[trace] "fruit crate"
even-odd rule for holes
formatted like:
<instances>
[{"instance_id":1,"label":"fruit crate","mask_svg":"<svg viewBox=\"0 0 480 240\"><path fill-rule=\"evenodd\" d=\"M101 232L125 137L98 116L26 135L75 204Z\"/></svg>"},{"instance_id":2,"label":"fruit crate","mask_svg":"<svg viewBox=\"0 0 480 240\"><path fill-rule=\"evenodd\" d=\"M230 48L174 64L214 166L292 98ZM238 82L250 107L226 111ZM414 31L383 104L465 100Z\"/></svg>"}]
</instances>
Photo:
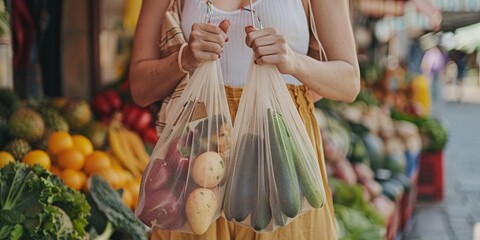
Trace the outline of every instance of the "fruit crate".
<instances>
[{"instance_id":1,"label":"fruit crate","mask_svg":"<svg viewBox=\"0 0 480 240\"><path fill-rule=\"evenodd\" d=\"M401 209L402 207L401 214L402 214L401 219L401 227L402 231L406 232L410 231L411 223L413 219L417 202L418 190L418 178L419 172L417 169L410 178L411 184L411 186L408 192L406 192L401 201Z\"/></svg>"},{"instance_id":2,"label":"fruit crate","mask_svg":"<svg viewBox=\"0 0 480 240\"><path fill-rule=\"evenodd\" d=\"M426 198L438 201L442 200L444 196L444 150L431 153L422 153L420 161L420 170L418 178L418 197L422 198Z\"/></svg>"},{"instance_id":3,"label":"fruit crate","mask_svg":"<svg viewBox=\"0 0 480 240\"><path fill-rule=\"evenodd\" d=\"M400 196L395 202L395 211L388 221L387 223L387 227L386 240L394 240L398 237L397 236L401 230L402 211L401 202L403 196Z\"/></svg>"}]
</instances>

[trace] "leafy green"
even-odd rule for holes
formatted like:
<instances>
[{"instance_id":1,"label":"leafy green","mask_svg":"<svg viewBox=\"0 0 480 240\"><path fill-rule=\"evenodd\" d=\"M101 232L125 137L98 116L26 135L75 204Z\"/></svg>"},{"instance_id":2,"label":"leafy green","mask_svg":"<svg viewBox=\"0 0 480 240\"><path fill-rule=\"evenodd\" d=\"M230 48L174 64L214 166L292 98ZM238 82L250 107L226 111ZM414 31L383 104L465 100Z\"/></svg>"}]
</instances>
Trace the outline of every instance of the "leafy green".
<instances>
[{"instance_id":1,"label":"leafy green","mask_svg":"<svg viewBox=\"0 0 480 240\"><path fill-rule=\"evenodd\" d=\"M385 239L385 230L383 226L369 219L365 213L352 208L348 207L338 204L334 204L335 211L335 215L340 227L339 235L341 240L381 240Z\"/></svg>"},{"instance_id":2,"label":"leafy green","mask_svg":"<svg viewBox=\"0 0 480 240\"><path fill-rule=\"evenodd\" d=\"M368 219L375 224L382 225L382 227L385 223L385 219L373 208L371 204L364 199L363 194L363 189L359 184L350 185L341 180L332 178L329 180L329 184L333 190L334 194L333 199L335 204L343 205L348 206L354 209L362 212Z\"/></svg>"},{"instance_id":3,"label":"leafy green","mask_svg":"<svg viewBox=\"0 0 480 240\"><path fill-rule=\"evenodd\" d=\"M444 124L439 120L435 118L431 117L417 117L400 111L393 108L391 113L392 119L408 121L414 123L419 129L420 133L424 139L423 144L423 150L426 152L433 152L441 150L444 148L448 141L448 132Z\"/></svg>"},{"instance_id":4,"label":"leafy green","mask_svg":"<svg viewBox=\"0 0 480 240\"><path fill-rule=\"evenodd\" d=\"M128 234L130 239L135 240L145 240L147 237L145 225L143 225L130 209L127 208L122 202L120 194L111 188L106 181L97 175L92 175L89 180L90 192L92 198L97 207L107 217L108 221L112 223L114 229L124 233Z\"/></svg>"},{"instance_id":5,"label":"leafy green","mask_svg":"<svg viewBox=\"0 0 480 240\"><path fill-rule=\"evenodd\" d=\"M16 162L8 165L0 169L0 239L83 239L85 235L86 218L89 214L90 208L86 200L84 195L67 187L58 177L52 175L43 168L37 165L32 167L24 164Z\"/></svg>"}]
</instances>

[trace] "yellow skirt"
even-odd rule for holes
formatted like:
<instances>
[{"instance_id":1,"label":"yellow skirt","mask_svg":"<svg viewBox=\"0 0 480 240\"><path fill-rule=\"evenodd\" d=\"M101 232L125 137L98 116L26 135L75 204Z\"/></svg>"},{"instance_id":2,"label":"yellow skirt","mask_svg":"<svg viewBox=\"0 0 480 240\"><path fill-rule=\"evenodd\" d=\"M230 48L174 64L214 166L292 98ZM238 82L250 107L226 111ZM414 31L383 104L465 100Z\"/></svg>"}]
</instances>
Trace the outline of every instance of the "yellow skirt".
<instances>
[{"instance_id":1,"label":"yellow skirt","mask_svg":"<svg viewBox=\"0 0 480 240\"><path fill-rule=\"evenodd\" d=\"M250 229L232 222L228 221L222 217L218 219L215 223L211 225L205 234L197 236L197 235L159 230L152 231L151 240L226 240L230 239L235 240L336 240L337 236L335 231L333 206L331 194L328 187L324 158L320 133L314 114L314 107L311 95L307 89L303 86L298 86L288 85L288 88L301 117L305 125L310 138L316 148L323 182L327 193L327 203L324 207L310 211L298 217L285 227L282 227L271 233L257 233ZM226 92L232 118L234 121L242 91L242 88L236 88L226 87Z\"/></svg>"}]
</instances>

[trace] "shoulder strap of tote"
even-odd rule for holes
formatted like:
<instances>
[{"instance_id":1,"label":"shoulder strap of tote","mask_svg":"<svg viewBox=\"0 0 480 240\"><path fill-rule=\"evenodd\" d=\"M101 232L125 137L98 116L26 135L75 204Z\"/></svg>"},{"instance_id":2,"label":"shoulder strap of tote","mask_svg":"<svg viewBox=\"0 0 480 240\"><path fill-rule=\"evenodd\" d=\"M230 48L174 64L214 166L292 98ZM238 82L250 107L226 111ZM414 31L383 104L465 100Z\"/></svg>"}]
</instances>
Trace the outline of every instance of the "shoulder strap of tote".
<instances>
[{"instance_id":1,"label":"shoulder strap of tote","mask_svg":"<svg viewBox=\"0 0 480 240\"><path fill-rule=\"evenodd\" d=\"M307 6L306 13L309 19L309 24L312 35L313 35L314 39L309 40L311 41L315 41L315 42L318 46L319 55L320 61L327 61L327 57L324 49L318 37L314 16L311 0L306 0L307 4ZM305 1L301 1L304 3L305 3Z\"/></svg>"}]
</instances>

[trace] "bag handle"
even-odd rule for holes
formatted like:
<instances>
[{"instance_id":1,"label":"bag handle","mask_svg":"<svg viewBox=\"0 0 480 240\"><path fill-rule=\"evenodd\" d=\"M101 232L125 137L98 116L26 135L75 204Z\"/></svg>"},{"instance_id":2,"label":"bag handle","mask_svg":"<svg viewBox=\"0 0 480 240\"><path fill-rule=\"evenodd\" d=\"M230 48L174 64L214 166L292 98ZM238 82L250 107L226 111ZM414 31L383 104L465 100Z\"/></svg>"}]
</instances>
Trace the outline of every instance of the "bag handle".
<instances>
[{"instance_id":1,"label":"bag handle","mask_svg":"<svg viewBox=\"0 0 480 240\"><path fill-rule=\"evenodd\" d=\"M319 55L320 61L328 61L327 56L322 44L321 43L318 37L315 21L313 11L311 0L307 0L307 5L309 18L310 28L315 39L319 47Z\"/></svg>"}]
</instances>

